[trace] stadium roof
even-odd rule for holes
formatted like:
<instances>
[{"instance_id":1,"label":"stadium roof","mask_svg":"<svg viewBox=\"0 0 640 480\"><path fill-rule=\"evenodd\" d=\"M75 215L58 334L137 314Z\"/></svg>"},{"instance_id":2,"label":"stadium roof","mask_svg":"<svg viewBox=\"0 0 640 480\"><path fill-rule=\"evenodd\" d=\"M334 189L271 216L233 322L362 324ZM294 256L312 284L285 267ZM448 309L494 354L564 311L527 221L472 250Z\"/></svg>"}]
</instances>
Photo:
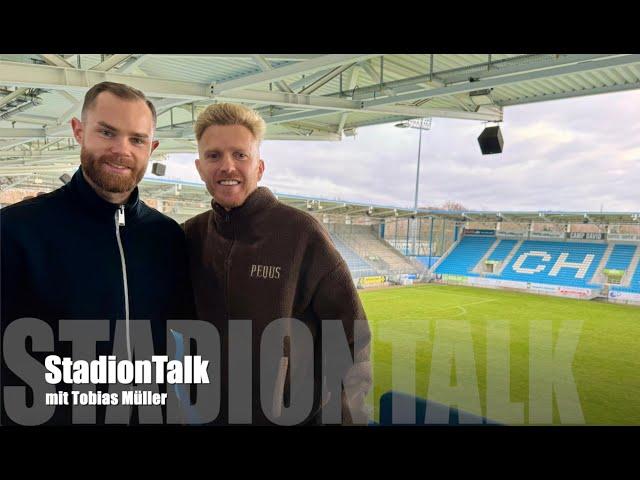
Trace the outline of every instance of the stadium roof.
<instances>
[{"instance_id":1,"label":"stadium roof","mask_svg":"<svg viewBox=\"0 0 640 480\"><path fill-rule=\"evenodd\" d=\"M258 108L268 124L267 139L338 141L355 133L358 127L425 117L457 118L472 121L500 121L506 106L640 88L640 54L211 54L181 55L133 54L0 54L0 189L19 187L51 189L60 186L59 175L77 169L79 150L67 121L79 115L83 97L89 87L103 80L123 82L143 90L154 102L159 113L157 135L162 141L153 158L160 161L169 153L195 152L192 125L199 112L209 104L220 101L240 102ZM456 212L408 209L281 194L280 199L300 208L347 215L369 214L372 218L440 216L460 220L497 219L499 212ZM147 179L142 184L143 195L171 200L181 217L208 208L208 195L202 185ZM582 221L585 212L501 212L504 218L524 221L543 218L547 221ZM632 213L586 212L591 221L633 222Z\"/></svg>"},{"instance_id":2,"label":"stadium roof","mask_svg":"<svg viewBox=\"0 0 640 480\"><path fill-rule=\"evenodd\" d=\"M28 175L69 172L78 165L78 147L72 138L68 120L78 115L84 93L93 85L104 80L123 82L142 90L153 99L159 113L157 136L163 141L153 157L161 160L166 153L195 152L192 129L193 121L206 105L220 101L240 102L259 108L268 124L267 139L300 140L339 140L354 133L358 127L424 117L441 117L485 121L501 121L505 106L640 88L640 55L636 54L304 54L210 54L188 55L126 54L0 54L0 176L13 183Z\"/></svg>"}]
</instances>

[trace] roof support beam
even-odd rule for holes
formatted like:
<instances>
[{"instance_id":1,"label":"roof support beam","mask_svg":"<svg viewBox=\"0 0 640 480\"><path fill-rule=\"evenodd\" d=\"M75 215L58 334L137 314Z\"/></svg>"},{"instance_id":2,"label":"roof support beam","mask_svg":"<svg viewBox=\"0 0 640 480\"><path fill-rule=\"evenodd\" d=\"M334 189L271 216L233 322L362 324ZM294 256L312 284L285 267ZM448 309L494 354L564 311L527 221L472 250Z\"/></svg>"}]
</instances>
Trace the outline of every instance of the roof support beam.
<instances>
[{"instance_id":1,"label":"roof support beam","mask_svg":"<svg viewBox=\"0 0 640 480\"><path fill-rule=\"evenodd\" d=\"M62 57L56 54L38 54L47 64L54 66L66 68L75 68L74 66Z\"/></svg>"},{"instance_id":2,"label":"roof support beam","mask_svg":"<svg viewBox=\"0 0 640 480\"><path fill-rule=\"evenodd\" d=\"M30 138L34 138L38 137L43 138L45 137L45 130L41 128L26 129L16 128L0 128L0 138L9 139Z\"/></svg>"},{"instance_id":3,"label":"roof support beam","mask_svg":"<svg viewBox=\"0 0 640 480\"><path fill-rule=\"evenodd\" d=\"M52 138L74 138L71 129L66 125L49 129L26 129L0 128L0 138L9 139L16 139L15 145L5 144L0 144L0 150L36 139ZM265 135L265 140L302 140L306 139L313 140L339 140L342 138L337 133L314 130L311 135L286 134L285 133L269 134ZM160 139L184 139L186 140L194 138L194 133L192 127L178 127L176 128L156 131L155 138ZM13 155L21 155L21 152L12 152Z\"/></svg>"},{"instance_id":4,"label":"roof support beam","mask_svg":"<svg viewBox=\"0 0 640 480\"><path fill-rule=\"evenodd\" d=\"M167 97L200 100L210 99L210 84L168 80L119 74L121 73L104 72L40 65L25 64L14 62L0 61L0 83L21 87L44 88L55 90L79 89L85 91L94 85L103 81L110 81L127 84L143 91L147 95L153 97Z\"/></svg>"},{"instance_id":5,"label":"roof support beam","mask_svg":"<svg viewBox=\"0 0 640 480\"><path fill-rule=\"evenodd\" d=\"M124 74L129 72L135 68L138 67L145 61L149 58L149 55L142 54L135 57L131 57L123 64L117 69L119 74L120 73Z\"/></svg>"},{"instance_id":6,"label":"roof support beam","mask_svg":"<svg viewBox=\"0 0 640 480\"><path fill-rule=\"evenodd\" d=\"M379 75L368 61L364 61L359 64L367 74L374 84L379 84L381 83L381 79Z\"/></svg>"},{"instance_id":7,"label":"roof support beam","mask_svg":"<svg viewBox=\"0 0 640 480\"><path fill-rule=\"evenodd\" d=\"M526 103L526 104L545 101L584 96L623 91L635 89L640 89L640 82L635 82L626 84L601 87L579 91L575 91L564 93L560 93L545 95L537 97L528 97L509 101L495 102L501 106L508 106Z\"/></svg>"},{"instance_id":8,"label":"roof support beam","mask_svg":"<svg viewBox=\"0 0 640 480\"><path fill-rule=\"evenodd\" d=\"M114 73L71 69L38 65L20 64L13 62L0 62L0 83L31 87L38 87L55 89L76 88L85 90L97 83L107 80L128 84L143 91L150 96L167 97L190 100L210 100L208 85L200 83L176 81L125 75ZM304 109L320 109L311 115L297 114L302 116L273 118L266 121L270 123L295 120L330 113L326 111L369 111L373 113L394 113L398 115L417 116L440 116L452 118L469 118L481 120L495 120L496 116L467 112L424 110L418 110L413 107L394 106L392 110L388 105L381 109L377 107L363 109L363 102L324 96L316 96L252 90L243 90L232 92L227 92L215 98L227 100L252 102ZM406 109L412 109L409 113Z\"/></svg>"},{"instance_id":9,"label":"roof support beam","mask_svg":"<svg viewBox=\"0 0 640 480\"><path fill-rule=\"evenodd\" d=\"M230 91L216 96L217 99L261 103L271 105L277 105L302 109L310 109L321 108L327 110L333 110L337 111L348 110L360 111L362 108L362 102L344 99L322 96L315 96L293 93L272 92L259 90L239 90L237 91Z\"/></svg>"},{"instance_id":10,"label":"roof support beam","mask_svg":"<svg viewBox=\"0 0 640 480\"><path fill-rule=\"evenodd\" d=\"M274 67L262 56L257 54L252 56L254 60L259 66L263 72L268 72L274 70ZM280 91L289 93L293 93L293 91L287 84L287 83L282 80L274 82Z\"/></svg>"},{"instance_id":11,"label":"roof support beam","mask_svg":"<svg viewBox=\"0 0 640 480\"><path fill-rule=\"evenodd\" d=\"M346 81L347 90L353 90L357 84L360 73L362 71L360 66L356 64L351 70L347 82ZM337 131L342 135L346 121L350 113L346 112L341 115Z\"/></svg>"},{"instance_id":12,"label":"roof support beam","mask_svg":"<svg viewBox=\"0 0 640 480\"><path fill-rule=\"evenodd\" d=\"M350 68L355 64L352 63L339 66L333 69L323 76L316 80L308 86L305 87L298 93L303 94L310 94L314 92L342 73Z\"/></svg>"},{"instance_id":13,"label":"roof support beam","mask_svg":"<svg viewBox=\"0 0 640 480\"><path fill-rule=\"evenodd\" d=\"M109 57L99 64L91 68L91 70L98 71L108 71L112 69L126 60L133 56L132 54L114 54L109 56Z\"/></svg>"},{"instance_id":14,"label":"roof support beam","mask_svg":"<svg viewBox=\"0 0 640 480\"><path fill-rule=\"evenodd\" d=\"M472 112L455 110L432 108L426 108L396 105L383 106L362 109L357 111L364 113L385 113L391 115L420 118L429 116L439 118L449 118L486 121L502 121L502 112L498 110L488 110L482 109L477 112ZM299 120L334 113L325 109L319 109L296 113L275 115L271 117L264 117L267 124L275 124Z\"/></svg>"},{"instance_id":15,"label":"roof support beam","mask_svg":"<svg viewBox=\"0 0 640 480\"><path fill-rule=\"evenodd\" d=\"M53 125L53 126L57 125L57 118L48 116L37 115L20 113L15 115L11 117L11 121L15 121L18 123L32 123L40 125Z\"/></svg>"},{"instance_id":16,"label":"roof support beam","mask_svg":"<svg viewBox=\"0 0 640 480\"><path fill-rule=\"evenodd\" d=\"M26 94L28 90L27 88L19 88L17 89L11 93L3 97L0 97L0 107L1 107Z\"/></svg>"},{"instance_id":17,"label":"roof support beam","mask_svg":"<svg viewBox=\"0 0 640 480\"><path fill-rule=\"evenodd\" d=\"M581 72L627 65L640 62L640 54L629 54L608 58L582 62L575 64L497 77L472 82L468 81L455 85L450 85L443 87L406 94L393 96L382 99L366 101L365 107L377 106L428 98L432 98L483 89L492 88L515 83L564 75Z\"/></svg>"},{"instance_id":18,"label":"roof support beam","mask_svg":"<svg viewBox=\"0 0 640 480\"><path fill-rule=\"evenodd\" d=\"M270 71L255 74L228 81L222 82L212 85L212 93L216 95L226 91L249 87L268 82L272 82L286 77L320 69L328 67L332 67L373 57L380 55L378 54L332 54L320 56L316 58L295 64L274 69Z\"/></svg>"},{"instance_id":19,"label":"roof support beam","mask_svg":"<svg viewBox=\"0 0 640 480\"><path fill-rule=\"evenodd\" d=\"M250 54L244 54L240 53L230 54L219 54L214 53L210 54L180 54L180 58L193 59L212 59L219 58L223 59L252 60L254 55ZM263 57L272 61L307 61L321 56L321 54L303 54L262 54ZM175 58L176 54L154 54L151 56L158 58Z\"/></svg>"},{"instance_id":20,"label":"roof support beam","mask_svg":"<svg viewBox=\"0 0 640 480\"><path fill-rule=\"evenodd\" d=\"M381 90L391 90L396 94L409 93L424 90L431 87L441 87L461 81L468 81L470 77L474 77L474 81L487 78L493 78L506 75L535 71L547 68L573 64L580 62L611 57L611 55L591 55L582 54L578 55L568 55L558 58L545 55L525 55L527 62L521 56L500 61L501 68L496 68L494 63L494 68L490 70L477 70L485 64L436 72L432 75L427 74L379 84L358 88L357 93L358 100L374 99L374 95L379 97ZM341 92L335 92L329 96L339 96Z\"/></svg>"},{"instance_id":21,"label":"roof support beam","mask_svg":"<svg viewBox=\"0 0 640 480\"><path fill-rule=\"evenodd\" d=\"M289 86L295 91L299 89L304 88L317 80L321 78L333 70L332 67L328 69L324 69L314 73L307 75L300 79L290 83Z\"/></svg>"}]
</instances>

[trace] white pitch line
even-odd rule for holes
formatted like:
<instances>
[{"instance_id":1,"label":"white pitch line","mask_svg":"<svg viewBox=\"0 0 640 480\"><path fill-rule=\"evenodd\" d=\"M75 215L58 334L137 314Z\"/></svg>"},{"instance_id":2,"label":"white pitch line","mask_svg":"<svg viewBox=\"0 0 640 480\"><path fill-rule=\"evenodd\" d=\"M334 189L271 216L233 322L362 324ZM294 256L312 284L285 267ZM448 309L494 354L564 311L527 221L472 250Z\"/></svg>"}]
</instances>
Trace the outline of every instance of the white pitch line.
<instances>
[{"instance_id":1,"label":"white pitch line","mask_svg":"<svg viewBox=\"0 0 640 480\"><path fill-rule=\"evenodd\" d=\"M461 297L468 298L483 298L483 297L467 295L465 294L459 294L455 293L445 292L438 290L437 289L437 294L448 295Z\"/></svg>"},{"instance_id":2,"label":"white pitch line","mask_svg":"<svg viewBox=\"0 0 640 480\"><path fill-rule=\"evenodd\" d=\"M460 309L460 312L452 317L457 317L468 313L468 312L465 307L472 305L487 303L492 302L497 300L495 299L487 299L480 301L476 302L472 302L460 305L458 305L447 307L443 307L442 310L446 310L448 309L455 308Z\"/></svg>"}]
</instances>

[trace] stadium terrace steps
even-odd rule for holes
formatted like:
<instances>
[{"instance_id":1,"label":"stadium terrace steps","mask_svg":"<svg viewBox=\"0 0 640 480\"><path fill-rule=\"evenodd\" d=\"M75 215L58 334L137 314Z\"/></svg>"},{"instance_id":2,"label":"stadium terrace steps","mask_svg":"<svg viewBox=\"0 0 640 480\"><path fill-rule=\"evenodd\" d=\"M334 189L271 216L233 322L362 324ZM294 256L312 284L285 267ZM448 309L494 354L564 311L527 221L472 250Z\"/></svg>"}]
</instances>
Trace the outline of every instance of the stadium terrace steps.
<instances>
[{"instance_id":1,"label":"stadium terrace steps","mask_svg":"<svg viewBox=\"0 0 640 480\"><path fill-rule=\"evenodd\" d=\"M609 259L612 253L615 244L610 243L607 247L604 254L592 279L591 278L591 283L603 284L607 282L603 272L605 268L605 266L609 263Z\"/></svg>"},{"instance_id":2,"label":"stadium terrace steps","mask_svg":"<svg viewBox=\"0 0 640 480\"><path fill-rule=\"evenodd\" d=\"M457 247L449 253L434 271L436 274L471 275L476 276L479 275L472 272L474 268L492 245L495 241L497 237L489 236L472 236L468 235L463 237Z\"/></svg>"},{"instance_id":3,"label":"stadium terrace steps","mask_svg":"<svg viewBox=\"0 0 640 480\"><path fill-rule=\"evenodd\" d=\"M505 261L506 259L513 249L513 248L518 242L517 240L507 239L502 239L497 247L496 247L488 258L489 261Z\"/></svg>"},{"instance_id":4,"label":"stadium terrace steps","mask_svg":"<svg viewBox=\"0 0 640 480\"><path fill-rule=\"evenodd\" d=\"M495 273L498 277L501 274L520 248L524 240L520 240L516 241L512 240L503 240L505 241L514 242L511 249L499 268Z\"/></svg>"},{"instance_id":5,"label":"stadium terrace steps","mask_svg":"<svg viewBox=\"0 0 640 480\"><path fill-rule=\"evenodd\" d=\"M360 251L365 251L371 257L376 257L386 265L388 273L417 273L418 268L399 252L389 244L381 240L373 234L365 235L358 239Z\"/></svg>"},{"instance_id":6,"label":"stadium terrace steps","mask_svg":"<svg viewBox=\"0 0 640 480\"><path fill-rule=\"evenodd\" d=\"M628 291L636 291L640 292L640 270L639 266L640 262L640 246L638 246L630 262L626 273L621 280L621 287ZM621 289L619 288L615 288L616 290Z\"/></svg>"},{"instance_id":7,"label":"stadium terrace steps","mask_svg":"<svg viewBox=\"0 0 640 480\"><path fill-rule=\"evenodd\" d=\"M386 274L413 273L420 273L424 268L416 265L385 241L381 240L375 233L370 226L358 225L351 225L343 231L335 230L329 233L336 243L346 252L342 255L346 258L348 254L355 264L355 257L368 265L369 269L374 272L367 275L360 274L359 276L364 276Z\"/></svg>"},{"instance_id":8,"label":"stadium terrace steps","mask_svg":"<svg viewBox=\"0 0 640 480\"><path fill-rule=\"evenodd\" d=\"M479 274L483 272L482 267L485 261L489 259L489 258L494 252L498 246L500 241L497 237L491 246L481 258L475 266L472 271L473 272Z\"/></svg>"},{"instance_id":9,"label":"stadium terrace steps","mask_svg":"<svg viewBox=\"0 0 640 480\"><path fill-rule=\"evenodd\" d=\"M440 265L446 258L459 244L461 240L461 238L460 238L454 242L447 250L437 261L431 268L430 271L431 273L435 273L436 270Z\"/></svg>"},{"instance_id":10,"label":"stadium terrace steps","mask_svg":"<svg viewBox=\"0 0 640 480\"><path fill-rule=\"evenodd\" d=\"M636 245L624 244L615 244L613 250L605 268L606 269L621 270L625 270L629 267L638 248Z\"/></svg>"},{"instance_id":11,"label":"stadium terrace steps","mask_svg":"<svg viewBox=\"0 0 640 480\"><path fill-rule=\"evenodd\" d=\"M353 277L373 276L378 275L378 271L369 264L361 257L344 243L337 235L330 233L330 236L333 241L335 246L346 262Z\"/></svg>"}]
</instances>

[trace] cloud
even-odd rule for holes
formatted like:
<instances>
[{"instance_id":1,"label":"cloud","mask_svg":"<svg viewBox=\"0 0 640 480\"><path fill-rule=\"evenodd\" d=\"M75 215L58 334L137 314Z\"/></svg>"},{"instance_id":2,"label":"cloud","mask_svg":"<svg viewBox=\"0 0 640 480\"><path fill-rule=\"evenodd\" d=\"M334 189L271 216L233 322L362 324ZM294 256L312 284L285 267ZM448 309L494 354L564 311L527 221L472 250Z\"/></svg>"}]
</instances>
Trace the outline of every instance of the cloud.
<instances>
[{"instance_id":1,"label":"cloud","mask_svg":"<svg viewBox=\"0 0 640 480\"><path fill-rule=\"evenodd\" d=\"M507 107L501 127L505 143L503 154L482 156L476 140L485 125L479 122L435 118L430 131L422 133L419 205L439 205L451 199L473 209L518 210L587 210L640 211L640 198L636 192L640 181L640 90ZM306 142L265 141L260 152L267 166L262 183L279 192L407 207L413 205L418 149L419 130L400 129L388 124L360 128L356 138L346 138L341 142ZM192 181L200 181L192 161L196 155L170 155L166 176Z\"/></svg>"}]
</instances>

